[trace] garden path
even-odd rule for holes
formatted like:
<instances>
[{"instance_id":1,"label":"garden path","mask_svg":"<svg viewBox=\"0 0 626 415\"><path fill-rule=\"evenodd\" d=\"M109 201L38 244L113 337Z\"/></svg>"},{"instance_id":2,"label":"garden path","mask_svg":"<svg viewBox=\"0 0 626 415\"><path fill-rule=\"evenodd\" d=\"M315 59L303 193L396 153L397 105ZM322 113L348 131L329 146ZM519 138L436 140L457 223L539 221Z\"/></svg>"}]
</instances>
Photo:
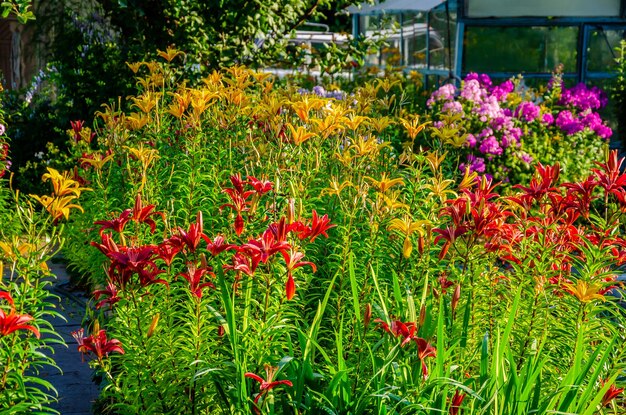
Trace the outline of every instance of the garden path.
<instances>
[{"instance_id":1,"label":"garden path","mask_svg":"<svg viewBox=\"0 0 626 415\"><path fill-rule=\"evenodd\" d=\"M69 278L63 264L50 264L51 271L58 277L52 287L53 293L59 296L58 310L67 320L56 318L51 320L56 330L63 338L68 346L54 345L54 358L62 372L50 367L40 374L54 385L58 393L58 402L51 406L62 415L91 415L93 403L99 394L98 388L92 380L92 371L87 362L83 362L75 341L70 333L80 328L85 311L86 298L79 293L71 292L65 288L69 282Z\"/></svg>"}]
</instances>

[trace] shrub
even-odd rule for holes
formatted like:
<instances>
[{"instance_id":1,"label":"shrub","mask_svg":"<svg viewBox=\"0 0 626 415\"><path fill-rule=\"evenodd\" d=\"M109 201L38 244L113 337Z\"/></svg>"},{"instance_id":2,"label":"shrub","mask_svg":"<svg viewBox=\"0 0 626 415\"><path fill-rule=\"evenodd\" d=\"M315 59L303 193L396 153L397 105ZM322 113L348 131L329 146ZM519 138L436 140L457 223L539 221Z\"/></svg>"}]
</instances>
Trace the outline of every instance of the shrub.
<instances>
[{"instance_id":1,"label":"shrub","mask_svg":"<svg viewBox=\"0 0 626 415\"><path fill-rule=\"evenodd\" d=\"M558 162L562 170L562 177L568 180L577 180L589 173L595 160L602 158L612 131L595 111L607 105L607 96L596 87L589 88L582 84L569 89L564 87L559 74L554 76L544 93L524 87L522 78L507 81L499 85L494 85L487 75L469 74L459 90L452 84L444 85L432 94L427 105L435 111L436 134L441 137L458 137L454 143L464 161L460 166L461 170L466 168L504 182L516 183L527 182L532 175L532 163L554 164Z\"/></svg>"}]
</instances>

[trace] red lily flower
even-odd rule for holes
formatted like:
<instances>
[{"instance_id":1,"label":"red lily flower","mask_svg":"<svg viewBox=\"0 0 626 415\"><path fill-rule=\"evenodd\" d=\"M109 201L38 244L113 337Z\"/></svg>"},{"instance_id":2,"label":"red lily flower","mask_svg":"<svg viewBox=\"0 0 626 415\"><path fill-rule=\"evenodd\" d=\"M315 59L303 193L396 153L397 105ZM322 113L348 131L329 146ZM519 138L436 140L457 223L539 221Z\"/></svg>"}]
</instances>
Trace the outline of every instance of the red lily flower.
<instances>
[{"instance_id":1,"label":"red lily flower","mask_svg":"<svg viewBox=\"0 0 626 415\"><path fill-rule=\"evenodd\" d=\"M237 236L240 236L244 228L244 221L242 216L242 212L248 211L250 203L247 199L255 192L253 191L244 191L243 187L244 183L239 173L230 177L231 182L234 187L224 189L223 192L227 194L233 203L221 205L220 210L226 207L229 207L234 210L237 214L234 225Z\"/></svg>"},{"instance_id":2,"label":"red lily flower","mask_svg":"<svg viewBox=\"0 0 626 415\"><path fill-rule=\"evenodd\" d=\"M112 261L112 265L118 268L126 268L132 271L136 272L146 266L146 264L153 264L152 260L154 259L157 247L150 245L145 245L147 246L131 247L126 249L122 252L110 252L109 257Z\"/></svg>"},{"instance_id":3,"label":"red lily flower","mask_svg":"<svg viewBox=\"0 0 626 415\"><path fill-rule=\"evenodd\" d=\"M624 388L617 388L614 384L609 387L609 388L603 397L602 402L602 406L608 406L610 405L611 401L621 394L624 390Z\"/></svg>"},{"instance_id":4,"label":"red lily flower","mask_svg":"<svg viewBox=\"0 0 626 415\"><path fill-rule=\"evenodd\" d=\"M223 236L219 235L212 240L205 236L205 240L207 244L207 248L212 255L216 256L222 252L225 251L234 249L235 245L230 244L226 244Z\"/></svg>"},{"instance_id":5,"label":"red lily flower","mask_svg":"<svg viewBox=\"0 0 626 415\"><path fill-rule=\"evenodd\" d=\"M168 268L173 261L175 257L180 251L180 247L171 244L169 240L167 240L157 246L156 254L157 254L159 258L163 260Z\"/></svg>"},{"instance_id":6,"label":"red lily flower","mask_svg":"<svg viewBox=\"0 0 626 415\"><path fill-rule=\"evenodd\" d=\"M244 185L246 182L242 180L241 174L237 172L237 174L230 176L230 180L234 188L228 190L232 190L238 194L244 199L246 199L255 192L249 191L244 191Z\"/></svg>"},{"instance_id":7,"label":"red lily flower","mask_svg":"<svg viewBox=\"0 0 626 415\"><path fill-rule=\"evenodd\" d=\"M288 225L284 216L277 222L273 223L268 226L268 228L273 234L275 239L280 242L286 241L288 233L293 229L292 225Z\"/></svg>"},{"instance_id":8,"label":"red lily flower","mask_svg":"<svg viewBox=\"0 0 626 415\"><path fill-rule=\"evenodd\" d=\"M156 275L157 276L166 272L160 269L155 265L155 264L151 263L142 268L136 271L139 278L140 285L143 287L154 284L163 284L169 287L168 282L164 279L156 279Z\"/></svg>"},{"instance_id":9,"label":"red lily flower","mask_svg":"<svg viewBox=\"0 0 626 415\"><path fill-rule=\"evenodd\" d=\"M192 263L188 263L188 272L177 274L187 280L189 284L190 291L199 299L202 297L202 288L209 287L215 289L215 285L210 282L201 283L202 276L209 275L215 277L215 274L208 269L203 267L197 269L196 265Z\"/></svg>"},{"instance_id":10,"label":"red lily flower","mask_svg":"<svg viewBox=\"0 0 626 415\"><path fill-rule=\"evenodd\" d=\"M108 304L111 309L114 304L118 302L120 299L118 296L118 291L116 285L112 281L108 281L106 288L99 290L94 291L93 295L96 301L102 297L106 297L104 299L99 301L96 305L96 309L100 309L103 305Z\"/></svg>"},{"instance_id":11,"label":"red lily flower","mask_svg":"<svg viewBox=\"0 0 626 415\"><path fill-rule=\"evenodd\" d=\"M445 257L448 251L450 246L454 243L457 238L463 235L467 232L467 228L464 226L455 227L453 226L447 225L446 229L441 229L439 228L433 229L433 232L440 234L434 240L435 245L441 239L446 241L443 246L439 256L440 260Z\"/></svg>"},{"instance_id":12,"label":"red lily flower","mask_svg":"<svg viewBox=\"0 0 626 415\"><path fill-rule=\"evenodd\" d=\"M70 121L70 123L71 127L75 134L79 134L82 131L84 124L85 121L81 120L78 120L74 121Z\"/></svg>"},{"instance_id":13,"label":"red lily flower","mask_svg":"<svg viewBox=\"0 0 626 415\"><path fill-rule=\"evenodd\" d=\"M252 176L248 176L248 183L254 188L257 195L261 196L266 193L273 189L273 184L271 181L264 179L260 180Z\"/></svg>"},{"instance_id":14,"label":"red lily flower","mask_svg":"<svg viewBox=\"0 0 626 415\"><path fill-rule=\"evenodd\" d=\"M102 234L101 239L102 243L100 244L94 241L91 242L91 245L95 247L101 251L105 256L109 257L110 253L115 252L120 252L120 248L116 245L111 235L109 234ZM122 246L122 251L124 248Z\"/></svg>"},{"instance_id":15,"label":"red lily flower","mask_svg":"<svg viewBox=\"0 0 626 415\"><path fill-rule=\"evenodd\" d=\"M447 276L444 272L438 279L439 284L440 282L441 290L441 294L444 295L446 294L448 288L454 285L454 282L447 279Z\"/></svg>"},{"instance_id":16,"label":"red lily flower","mask_svg":"<svg viewBox=\"0 0 626 415\"><path fill-rule=\"evenodd\" d=\"M454 396L453 396L451 401L451 405L449 409L449 415L458 415L459 413L460 407L466 395L456 390Z\"/></svg>"},{"instance_id":17,"label":"red lily flower","mask_svg":"<svg viewBox=\"0 0 626 415\"><path fill-rule=\"evenodd\" d=\"M274 381L273 379L278 369L279 368L268 365L265 365L266 379L264 379L257 375L253 373L249 372L245 373L244 377L250 378L260 383L260 390L254 400L255 409L254 409L255 413L259 414L261 413L258 404L259 400L264 396L272 389L280 385L285 385L293 388L292 382L288 380L282 380Z\"/></svg>"},{"instance_id":18,"label":"red lily flower","mask_svg":"<svg viewBox=\"0 0 626 415\"><path fill-rule=\"evenodd\" d=\"M606 163L602 163L596 162L595 164L599 166L599 169L592 169L592 171L595 175L597 180L597 184L603 188L608 192L612 193L621 190L626 184L626 174L621 174L621 165L623 164L624 158L618 158L617 150L611 150L607 159Z\"/></svg>"},{"instance_id":19,"label":"red lily flower","mask_svg":"<svg viewBox=\"0 0 626 415\"><path fill-rule=\"evenodd\" d=\"M436 357L436 348L429 343L423 338L416 338L415 341L418 347L418 357L422 364L422 372L424 379L428 377L428 368L425 363L425 359L428 357Z\"/></svg>"},{"instance_id":20,"label":"red lily flower","mask_svg":"<svg viewBox=\"0 0 626 415\"><path fill-rule=\"evenodd\" d=\"M390 326L384 321L380 319L376 319L375 322L380 324L379 325L382 329L393 336L402 338L401 348L407 344L412 340L419 339L415 335L417 328L416 324L413 322L408 322L404 323L399 320L392 321Z\"/></svg>"},{"instance_id":21,"label":"red lily flower","mask_svg":"<svg viewBox=\"0 0 626 415\"><path fill-rule=\"evenodd\" d=\"M0 308L0 335L6 336L18 330L28 330L35 334L38 339L41 335L36 327L27 323L34 320L34 318L27 314L17 314L15 309L13 306L13 300L9 293L5 292L0 292L0 298L3 298L9 302L11 306L10 312L7 315L4 310Z\"/></svg>"},{"instance_id":22,"label":"red lily flower","mask_svg":"<svg viewBox=\"0 0 626 415\"><path fill-rule=\"evenodd\" d=\"M327 214L321 217L319 217L317 213L314 209L312 212L311 226L300 232L299 237L301 239L310 238L310 242L312 242L318 237L316 236L322 235L328 238L327 230L331 228L336 227L336 225L331 225Z\"/></svg>"},{"instance_id":23,"label":"red lily flower","mask_svg":"<svg viewBox=\"0 0 626 415\"><path fill-rule=\"evenodd\" d=\"M536 171L540 177L536 176L532 178L528 187L520 185L515 185L514 188L519 189L536 200L539 200L542 196L548 192L557 190L553 186L557 183L560 172L560 167L558 163L553 166L543 166L540 162L536 167Z\"/></svg>"},{"instance_id":24,"label":"red lily flower","mask_svg":"<svg viewBox=\"0 0 626 415\"><path fill-rule=\"evenodd\" d=\"M310 266L315 273L317 269L315 264L311 262L307 261L299 261L304 257L304 253L296 251L291 247L288 251L284 250L280 251L284 259L289 273L296 269L300 267L306 266Z\"/></svg>"},{"instance_id":25,"label":"red lily flower","mask_svg":"<svg viewBox=\"0 0 626 415\"><path fill-rule=\"evenodd\" d=\"M84 346L84 330L85 329L81 328L79 330L72 332L71 333L72 337L75 339L78 344L78 350L79 352L84 354L84 355L88 353L88 349Z\"/></svg>"},{"instance_id":26,"label":"red lily flower","mask_svg":"<svg viewBox=\"0 0 626 415\"><path fill-rule=\"evenodd\" d=\"M84 123L86 123L82 120L77 120L75 121L70 121L70 123L72 130L74 134L74 140L77 144L81 139L81 133L84 127ZM94 137L95 137L95 133L91 133L90 137L89 138L88 142L89 144Z\"/></svg>"},{"instance_id":27,"label":"red lily flower","mask_svg":"<svg viewBox=\"0 0 626 415\"><path fill-rule=\"evenodd\" d=\"M8 292L2 291L0 291L0 299L5 299L9 304L13 306L14 302L11 296Z\"/></svg>"},{"instance_id":28,"label":"red lily flower","mask_svg":"<svg viewBox=\"0 0 626 415\"><path fill-rule=\"evenodd\" d=\"M270 257L279 252L281 252L291 248L289 243L282 241L276 241L274 235L268 228L258 240L251 240L240 248L251 258L254 269L259 262L266 263Z\"/></svg>"},{"instance_id":29,"label":"red lily flower","mask_svg":"<svg viewBox=\"0 0 626 415\"><path fill-rule=\"evenodd\" d=\"M84 337L84 330L82 329L72 333L72 336L78 341L78 350L84 354L88 354L90 352L94 353L98 359L108 356L109 353L116 352L124 355L124 351L119 340L115 339L108 340L104 329L99 330L97 335L92 334L88 337Z\"/></svg>"},{"instance_id":30,"label":"red lily flower","mask_svg":"<svg viewBox=\"0 0 626 415\"><path fill-rule=\"evenodd\" d=\"M224 265L223 268L225 270L233 270L237 272L243 272L247 275L251 276L254 275L255 267L251 269L250 258L240 253L236 253L231 260L233 265Z\"/></svg>"},{"instance_id":31,"label":"red lily flower","mask_svg":"<svg viewBox=\"0 0 626 415\"><path fill-rule=\"evenodd\" d=\"M135 204L132 211L132 220L138 223L145 223L150 227L151 233L154 233L156 229L156 223L152 217L156 215L160 216L165 221L165 216L163 212L153 212L155 205L151 205L143 206L140 193L136 197Z\"/></svg>"},{"instance_id":32,"label":"red lily flower","mask_svg":"<svg viewBox=\"0 0 626 415\"><path fill-rule=\"evenodd\" d=\"M316 271L316 266L312 262L306 261L300 261L305 255L301 252L296 251L292 248L288 251L281 251L286 263L287 269L288 278L286 284L286 296L288 300L291 300L295 294L296 289L295 282L293 278L292 271L297 268L304 266L310 266L315 273Z\"/></svg>"},{"instance_id":33,"label":"red lily flower","mask_svg":"<svg viewBox=\"0 0 626 415\"><path fill-rule=\"evenodd\" d=\"M93 222L96 225L100 225L101 227L99 231L100 236L102 237L103 233L106 229L111 229L118 233L121 233L126 225L130 219L131 211L130 209L126 209L121 213L119 217L111 220L101 220Z\"/></svg>"},{"instance_id":34,"label":"red lily flower","mask_svg":"<svg viewBox=\"0 0 626 415\"><path fill-rule=\"evenodd\" d=\"M190 224L188 232L182 228L178 228L178 234L170 238L170 243L180 247L181 249L187 247L191 252L195 252L199 244L201 239L206 236L203 233L203 221L202 212L198 211L195 223Z\"/></svg>"},{"instance_id":35,"label":"red lily flower","mask_svg":"<svg viewBox=\"0 0 626 415\"><path fill-rule=\"evenodd\" d=\"M596 197L592 196L597 184L593 177L588 177L584 182L568 183L564 183L562 186L568 190L568 194L576 198L579 202L577 207L583 215L587 218L589 214L589 210L591 203Z\"/></svg>"},{"instance_id":36,"label":"red lily flower","mask_svg":"<svg viewBox=\"0 0 626 415\"><path fill-rule=\"evenodd\" d=\"M497 187L498 183L494 183L489 179L484 176L479 180L477 180L478 187L477 185L475 189L470 188L463 190L463 193L473 205L477 205L482 200L487 201L492 199L498 197L498 194L493 191Z\"/></svg>"}]
</instances>

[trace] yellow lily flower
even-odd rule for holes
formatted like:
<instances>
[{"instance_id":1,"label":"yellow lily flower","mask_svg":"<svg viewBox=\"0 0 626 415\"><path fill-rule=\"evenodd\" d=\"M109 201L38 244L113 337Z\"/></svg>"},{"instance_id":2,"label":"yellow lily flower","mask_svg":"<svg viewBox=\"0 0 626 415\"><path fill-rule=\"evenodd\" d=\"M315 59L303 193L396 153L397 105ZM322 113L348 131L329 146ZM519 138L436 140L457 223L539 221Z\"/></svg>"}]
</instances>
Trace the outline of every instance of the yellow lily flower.
<instances>
[{"instance_id":1,"label":"yellow lily flower","mask_svg":"<svg viewBox=\"0 0 626 415\"><path fill-rule=\"evenodd\" d=\"M145 92L138 97L131 97L131 99L134 103L133 105L142 111L147 114L155 107L158 99L158 94L151 92Z\"/></svg>"},{"instance_id":2,"label":"yellow lily flower","mask_svg":"<svg viewBox=\"0 0 626 415\"><path fill-rule=\"evenodd\" d=\"M138 74L137 73L142 65L143 65L143 62L138 62L132 63L126 62L126 64L131 70L134 74Z\"/></svg>"},{"instance_id":3,"label":"yellow lily flower","mask_svg":"<svg viewBox=\"0 0 626 415\"><path fill-rule=\"evenodd\" d=\"M343 120L344 124L349 130L356 131L362 124L366 123L369 119L369 117L366 117L357 115L353 115L350 117L346 118Z\"/></svg>"},{"instance_id":4,"label":"yellow lily flower","mask_svg":"<svg viewBox=\"0 0 626 415\"><path fill-rule=\"evenodd\" d=\"M412 119L408 120L409 119L399 118L400 122L406 130L409 137L413 140L416 138L417 134L423 130L430 122L426 122L421 124L419 122L419 116L415 115Z\"/></svg>"},{"instance_id":5,"label":"yellow lily flower","mask_svg":"<svg viewBox=\"0 0 626 415\"><path fill-rule=\"evenodd\" d=\"M309 122L310 111L313 109L320 109L322 102L322 100L307 95L302 96L300 101L295 102L291 102L291 106L293 110L300 119L305 123Z\"/></svg>"},{"instance_id":6,"label":"yellow lily flower","mask_svg":"<svg viewBox=\"0 0 626 415\"><path fill-rule=\"evenodd\" d=\"M347 187L353 187L353 185L350 181L346 180L340 184L338 182L335 178L332 179L329 187L322 190L321 195L325 194L334 195L332 194L339 196L342 191Z\"/></svg>"},{"instance_id":7,"label":"yellow lily flower","mask_svg":"<svg viewBox=\"0 0 626 415\"><path fill-rule=\"evenodd\" d=\"M370 118L369 123L375 131L379 134L389 126L394 123L393 122L389 117L376 117L371 119Z\"/></svg>"},{"instance_id":8,"label":"yellow lily flower","mask_svg":"<svg viewBox=\"0 0 626 415\"><path fill-rule=\"evenodd\" d=\"M69 177L69 172L60 173L55 169L48 167L47 169L48 173L45 173L42 177L42 181L45 182L48 180L52 181L54 195L59 197L68 195L72 195L75 197L80 197L81 192L92 190L88 188L81 188L79 183Z\"/></svg>"},{"instance_id":9,"label":"yellow lily flower","mask_svg":"<svg viewBox=\"0 0 626 415\"><path fill-rule=\"evenodd\" d=\"M307 132L306 128L300 126L296 129L291 123L287 123L287 126L291 132L291 136L293 141L296 145L300 145L309 139L317 135L311 132Z\"/></svg>"},{"instance_id":10,"label":"yellow lily flower","mask_svg":"<svg viewBox=\"0 0 626 415\"><path fill-rule=\"evenodd\" d=\"M191 104L194 109L194 112L197 117L205 111L209 107L213 100L219 97L219 95L207 89L192 89L191 92Z\"/></svg>"},{"instance_id":11,"label":"yellow lily flower","mask_svg":"<svg viewBox=\"0 0 626 415\"><path fill-rule=\"evenodd\" d=\"M124 146L130 153L144 165L144 168L147 168L154 160L159 159L158 150L151 148L147 148L140 144L139 148L135 148Z\"/></svg>"},{"instance_id":12,"label":"yellow lily flower","mask_svg":"<svg viewBox=\"0 0 626 415\"><path fill-rule=\"evenodd\" d=\"M223 85L222 82L222 77L223 77L222 73L216 70L214 70L210 75L202 80L207 86L211 86L220 87Z\"/></svg>"},{"instance_id":13,"label":"yellow lily flower","mask_svg":"<svg viewBox=\"0 0 626 415\"><path fill-rule=\"evenodd\" d=\"M316 132L325 139L335 132L341 130L342 126L337 123L337 119L332 116L328 116L323 119L313 119L312 121L316 127Z\"/></svg>"},{"instance_id":14,"label":"yellow lily flower","mask_svg":"<svg viewBox=\"0 0 626 415\"><path fill-rule=\"evenodd\" d=\"M429 180L431 180L432 184L425 185L424 188L431 190L432 194L428 196L438 196L442 204L447 200L446 194L449 194L456 197L456 193L453 191L448 189L455 181L448 179L441 180L437 177L433 177Z\"/></svg>"},{"instance_id":15,"label":"yellow lily flower","mask_svg":"<svg viewBox=\"0 0 626 415\"><path fill-rule=\"evenodd\" d=\"M447 152L440 156L439 155L437 151L433 151L435 152L429 152L427 156L425 158L428 163L430 168L433 173L433 174L437 174L438 171L441 164L445 158L447 154Z\"/></svg>"},{"instance_id":16,"label":"yellow lily flower","mask_svg":"<svg viewBox=\"0 0 626 415\"><path fill-rule=\"evenodd\" d=\"M383 209L390 212L396 209L409 209L409 206L397 200L401 197L401 191L390 191L382 195L382 200L385 205Z\"/></svg>"},{"instance_id":17,"label":"yellow lily flower","mask_svg":"<svg viewBox=\"0 0 626 415\"><path fill-rule=\"evenodd\" d=\"M378 90L382 88L386 94L387 93L388 93L393 86L397 84L400 84L400 80L391 81L388 77L386 77L382 79L380 78L376 79L377 85L376 84L376 89Z\"/></svg>"},{"instance_id":18,"label":"yellow lily flower","mask_svg":"<svg viewBox=\"0 0 626 415\"><path fill-rule=\"evenodd\" d=\"M251 74L257 83L258 83L262 84L266 82L266 80L273 78L275 76L271 73L267 72L259 72L253 71L255 72L251 72Z\"/></svg>"},{"instance_id":19,"label":"yellow lily flower","mask_svg":"<svg viewBox=\"0 0 626 415\"><path fill-rule=\"evenodd\" d=\"M346 151L342 153L335 153L334 156L336 158L346 167L350 166L353 158L349 153L350 152Z\"/></svg>"},{"instance_id":20,"label":"yellow lily flower","mask_svg":"<svg viewBox=\"0 0 626 415\"><path fill-rule=\"evenodd\" d=\"M52 216L54 220L57 220L64 216L67 221L68 217L69 219L70 209L74 208L84 212L83 208L76 204L70 203L76 198L75 196L55 197L54 198L46 195L39 196L35 195L29 195L36 200L40 202L44 207Z\"/></svg>"},{"instance_id":21,"label":"yellow lily flower","mask_svg":"<svg viewBox=\"0 0 626 415\"><path fill-rule=\"evenodd\" d=\"M405 215L403 219L396 218L391 221L388 230L397 230L405 236L402 253L405 258L409 258L412 252L412 244L410 237L416 230L421 236L425 235L424 226L429 225L430 221L424 220L412 221L409 215Z\"/></svg>"},{"instance_id":22,"label":"yellow lily flower","mask_svg":"<svg viewBox=\"0 0 626 415\"><path fill-rule=\"evenodd\" d=\"M579 279L575 284L571 283L567 283L563 284L567 291L568 291L577 298L580 302L584 303L588 303L594 300L605 301L605 297L598 293L605 287L600 283L592 282L588 283Z\"/></svg>"},{"instance_id":23,"label":"yellow lily flower","mask_svg":"<svg viewBox=\"0 0 626 415\"><path fill-rule=\"evenodd\" d=\"M244 66L235 66L225 70L232 76L224 78L224 82L232 87L243 90L250 86L253 82L249 80L251 72Z\"/></svg>"},{"instance_id":24,"label":"yellow lily flower","mask_svg":"<svg viewBox=\"0 0 626 415\"><path fill-rule=\"evenodd\" d=\"M388 177L386 172L384 172L380 180L376 180L370 177L365 176L365 179L369 180L377 189L380 193L385 193L387 190L396 185L404 186L404 182L402 178L398 178L392 179Z\"/></svg>"},{"instance_id":25,"label":"yellow lily flower","mask_svg":"<svg viewBox=\"0 0 626 415\"><path fill-rule=\"evenodd\" d=\"M471 188L475 182L477 177L478 177L478 173L476 172L470 172L469 166L467 166L465 170L463 178L461 182L458 187L458 190L461 191L466 190ZM509 200L507 199L505 198L505 200Z\"/></svg>"},{"instance_id":26,"label":"yellow lily flower","mask_svg":"<svg viewBox=\"0 0 626 415\"><path fill-rule=\"evenodd\" d=\"M102 170L102 169L106 163L113 159L114 155L113 153L103 158L101 154L96 153L95 155L94 153L94 158L81 158L80 161L81 164L88 164L92 166L97 170Z\"/></svg>"},{"instance_id":27,"label":"yellow lily flower","mask_svg":"<svg viewBox=\"0 0 626 415\"><path fill-rule=\"evenodd\" d=\"M143 113L132 112L131 114L126 117L126 123L129 129L133 130L137 130L143 127L150 121L150 117L147 114Z\"/></svg>"},{"instance_id":28,"label":"yellow lily flower","mask_svg":"<svg viewBox=\"0 0 626 415\"><path fill-rule=\"evenodd\" d=\"M172 60L178 56L184 55L184 53L170 46L166 47L166 51L162 51L157 49L157 54L161 57L165 59L170 64Z\"/></svg>"},{"instance_id":29,"label":"yellow lily flower","mask_svg":"<svg viewBox=\"0 0 626 415\"><path fill-rule=\"evenodd\" d=\"M150 61L148 62L144 62L144 64L148 69L151 74L155 73L156 72L160 69L160 65L158 62L154 61Z\"/></svg>"}]
</instances>

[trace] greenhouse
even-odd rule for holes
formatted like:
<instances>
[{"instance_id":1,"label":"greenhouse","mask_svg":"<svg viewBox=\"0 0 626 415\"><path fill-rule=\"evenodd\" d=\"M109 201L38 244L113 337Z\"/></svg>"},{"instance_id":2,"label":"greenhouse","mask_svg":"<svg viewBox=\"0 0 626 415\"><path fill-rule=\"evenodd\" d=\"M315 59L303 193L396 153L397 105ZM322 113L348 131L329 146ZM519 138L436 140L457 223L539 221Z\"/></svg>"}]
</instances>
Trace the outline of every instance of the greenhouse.
<instances>
[{"instance_id":1,"label":"greenhouse","mask_svg":"<svg viewBox=\"0 0 626 415\"><path fill-rule=\"evenodd\" d=\"M610 77L615 64L616 48L624 37L626 22L623 3L619 0L587 1L529 1L475 0L458 1L452 0L390 0L350 7L348 11L353 17L353 34L368 37L386 35L392 48L400 55L399 64L409 69L416 69L425 74L458 79L471 72L488 73L491 77L508 78L522 73L528 78L549 78L557 65L562 65L564 77L574 79L579 82ZM374 65L384 64L388 56L381 54L370 57L368 63Z\"/></svg>"}]
</instances>

